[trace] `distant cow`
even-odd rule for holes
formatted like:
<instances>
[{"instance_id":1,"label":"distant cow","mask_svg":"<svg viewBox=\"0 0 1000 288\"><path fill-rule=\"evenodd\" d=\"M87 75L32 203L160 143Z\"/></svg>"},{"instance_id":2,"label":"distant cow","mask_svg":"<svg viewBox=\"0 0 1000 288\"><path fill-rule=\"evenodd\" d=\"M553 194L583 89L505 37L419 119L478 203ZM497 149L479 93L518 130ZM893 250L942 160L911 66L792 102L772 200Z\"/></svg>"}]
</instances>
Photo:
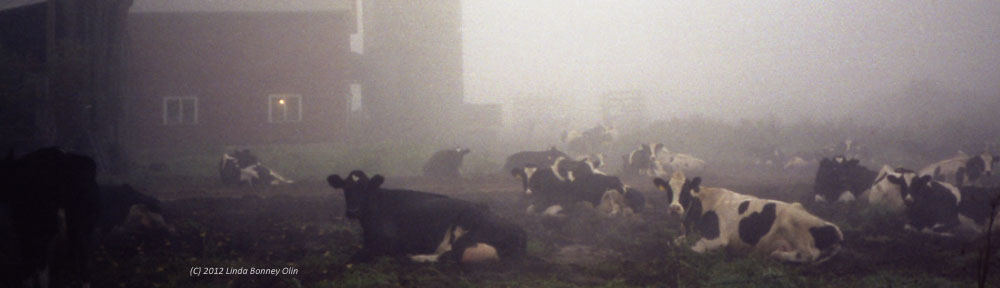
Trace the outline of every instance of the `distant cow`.
<instances>
[{"instance_id":1,"label":"distant cow","mask_svg":"<svg viewBox=\"0 0 1000 288\"><path fill-rule=\"evenodd\" d=\"M549 167L560 157L568 158L570 157L553 146L549 150L541 151L524 151L516 153L508 157L502 171L506 173L513 169L527 166L544 167Z\"/></svg>"},{"instance_id":2,"label":"distant cow","mask_svg":"<svg viewBox=\"0 0 1000 288\"><path fill-rule=\"evenodd\" d=\"M369 261L379 256L406 256L414 262L435 262L443 257L462 263L472 263L496 260L523 254L526 248L526 236L523 229L491 213L486 206L431 193L398 189L384 189L380 187L384 180L380 174L370 178L362 171L353 171L344 179L337 175L331 175L326 179L330 186L344 191L347 218L359 220L363 231L363 249L352 257L352 261Z\"/></svg>"},{"instance_id":3,"label":"distant cow","mask_svg":"<svg viewBox=\"0 0 1000 288\"><path fill-rule=\"evenodd\" d=\"M779 201L761 199L720 188L700 187L701 178L697 177L691 180L685 180L680 191L676 191L669 183L660 178L654 179L654 185L671 195L675 199L680 198L691 199L686 201L684 220L686 232L696 231L702 236L690 249L699 253L725 247L734 250L748 250L763 254L784 261L802 263L818 263L829 259L839 251L843 242L843 235L838 227L811 214L798 203L791 204Z\"/></svg>"},{"instance_id":4,"label":"distant cow","mask_svg":"<svg viewBox=\"0 0 1000 288\"><path fill-rule=\"evenodd\" d=\"M123 229L129 231L146 231L150 232L159 231L166 231L170 229L164 220L162 213L161 202L157 199L139 192L128 184L117 186L100 186L100 214L96 227L100 231L108 233L118 229Z\"/></svg>"},{"instance_id":5,"label":"distant cow","mask_svg":"<svg viewBox=\"0 0 1000 288\"><path fill-rule=\"evenodd\" d=\"M570 160L560 157L552 166L543 168L532 166L516 168L511 171L512 175L521 180L524 191L530 202L527 212L532 214L536 209L540 209L544 215L559 215L567 206L580 202L586 202L609 216L628 215L640 212L645 204L645 198L639 191L624 185L618 177L610 176L591 169L595 166L589 159L577 160Z\"/></svg>"},{"instance_id":6,"label":"distant cow","mask_svg":"<svg viewBox=\"0 0 1000 288\"><path fill-rule=\"evenodd\" d=\"M701 172L705 170L705 161L691 155L679 153L658 153L656 156L656 165L657 169L655 170L656 176L664 176L667 172L662 168L667 167L672 171Z\"/></svg>"},{"instance_id":7,"label":"distant cow","mask_svg":"<svg viewBox=\"0 0 1000 288\"><path fill-rule=\"evenodd\" d=\"M94 160L89 157L63 151L57 148L46 148L25 155L16 160L10 155L0 165L0 186L3 190L0 200L5 205L17 246L15 271L4 271L14 279L4 279L5 283L27 284L31 286L45 286L66 287L73 285L89 286L89 263L91 248L91 236L97 217L99 196L96 175L97 168ZM49 283L50 275L57 276L50 278L70 281L65 283Z\"/></svg>"},{"instance_id":8,"label":"distant cow","mask_svg":"<svg viewBox=\"0 0 1000 288\"><path fill-rule=\"evenodd\" d=\"M456 178L460 177L460 169L465 155L471 152L469 149L457 148L452 149L442 150L433 154L431 158L425 163L422 169L423 175L426 177L443 178Z\"/></svg>"},{"instance_id":9,"label":"distant cow","mask_svg":"<svg viewBox=\"0 0 1000 288\"><path fill-rule=\"evenodd\" d=\"M904 201L908 192L907 188L916 176L914 171L903 168L892 168L885 164L878 173L873 183L867 191L860 197L871 206L884 208L891 212L898 213L904 212L906 207Z\"/></svg>"},{"instance_id":10,"label":"distant cow","mask_svg":"<svg viewBox=\"0 0 1000 288\"><path fill-rule=\"evenodd\" d=\"M600 124L592 128L584 131L582 133L575 130L565 131L561 136L561 141L565 144L568 151L584 154L588 154L600 152L614 141L616 132L615 128Z\"/></svg>"},{"instance_id":11,"label":"distant cow","mask_svg":"<svg viewBox=\"0 0 1000 288\"><path fill-rule=\"evenodd\" d=\"M226 185L247 184L252 186L265 185L275 185L294 182L285 178L274 171L261 165L256 155L253 155L247 148L229 153L224 153L220 160L219 169L220 176L222 183Z\"/></svg>"},{"instance_id":12,"label":"distant cow","mask_svg":"<svg viewBox=\"0 0 1000 288\"><path fill-rule=\"evenodd\" d=\"M1000 156L993 156L990 152L985 152L979 155L973 156L962 153L951 158L937 162L919 170L919 175L931 175L936 181L944 181L957 186L982 186L982 182L992 175L992 167L994 163L1000 162Z\"/></svg>"},{"instance_id":13,"label":"distant cow","mask_svg":"<svg viewBox=\"0 0 1000 288\"><path fill-rule=\"evenodd\" d=\"M656 171L660 169L657 162L659 152L660 153L669 153L663 143L649 143L645 144L641 144L638 148L623 156L623 175L634 175L655 176Z\"/></svg>"},{"instance_id":14,"label":"distant cow","mask_svg":"<svg viewBox=\"0 0 1000 288\"><path fill-rule=\"evenodd\" d=\"M855 200L870 187L877 176L877 172L869 170L865 167L860 165L858 159L848 159L842 156L838 156L831 159L825 158L821 160L816 175L814 186L814 200L817 202L824 202L833 201L847 203Z\"/></svg>"}]
</instances>

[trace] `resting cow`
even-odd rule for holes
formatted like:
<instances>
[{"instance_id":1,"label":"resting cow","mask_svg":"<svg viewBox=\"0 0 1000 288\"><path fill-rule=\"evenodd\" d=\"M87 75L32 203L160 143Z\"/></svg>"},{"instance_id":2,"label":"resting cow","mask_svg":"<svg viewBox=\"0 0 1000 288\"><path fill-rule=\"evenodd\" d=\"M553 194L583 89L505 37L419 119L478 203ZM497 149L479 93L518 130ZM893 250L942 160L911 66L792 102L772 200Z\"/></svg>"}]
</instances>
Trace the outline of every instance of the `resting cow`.
<instances>
[{"instance_id":1,"label":"resting cow","mask_svg":"<svg viewBox=\"0 0 1000 288\"><path fill-rule=\"evenodd\" d=\"M659 153L669 153L663 143L650 143L646 144L641 144L638 148L623 156L623 174L628 175L632 175L655 176L656 172L661 169L657 161Z\"/></svg>"},{"instance_id":2,"label":"resting cow","mask_svg":"<svg viewBox=\"0 0 1000 288\"><path fill-rule=\"evenodd\" d=\"M919 170L919 175L931 175L934 180L947 182L956 186L984 186L984 181L992 175L992 167L994 163L1000 162L1000 156L993 156L990 152L985 152L979 155L971 156L964 153L960 153L954 157L937 162Z\"/></svg>"},{"instance_id":3,"label":"resting cow","mask_svg":"<svg viewBox=\"0 0 1000 288\"><path fill-rule=\"evenodd\" d=\"M560 138L565 145L568 151L585 154L596 153L602 151L614 141L616 132L613 127L600 124L592 128L584 131L582 133L575 130L567 131L563 132Z\"/></svg>"},{"instance_id":4,"label":"resting cow","mask_svg":"<svg viewBox=\"0 0 1000 288\"><path fill-rule=\"evenodd\" d=\"M502 170L505 174L513 169L529 166L542 167L548 167L552 165L557 158L561 157L568 158L569 156L559 150L555 147L551 147L549 150L541 151L524 151L516 153L508 157Z\"/></svg>"},{"instance_id":5,"label":"resting cow","mask_svg":"<svg viewBox=\"0 0 1000 288\"><path fill-rule=\"evenodd\" d=\"M327 179L330 186L344 191L347 218L359 220L363 231L363 249L352 257L352 261L368 261L379 256L406 256L415 262L434 262L443 257L462 263L473 263L495 260L523 254L526 248L526 236L523 229L500 218L489 211L486 206L431 193L398 189L384 189L380 187L385 179L379 174L369 179L363 171L353 171L345 178L331 174Z\"/></svg>"},{"instance_id":6,"label":"resting cow","mask_svg":"<svg viewBox=\"0 0 1000 288\"><path fill-rule=\"evenodd\" d=\"M860 165L857 159L848 159L842 156L838 156L831 159L825 158L821 160L816 175L814 186L814 200L817 202L824 202L833 201L847 203L855 200L872 185L878 174Z\"/></svg>"},{"instance_id":7,"label":"resting cow","mask_svg":"<svg viewBox=\"0 0 1000 288\"><path fill-rule=\"evenodd\" d=\"M579 202L586 202L607 216L628 215L640 212L645 204L645 198L640 192L622 183L618 177L610 176L593 170L598 165L588 159L578 160L568 160L564 158L558 158L552 166L542 168L533 166L512 169L511 174L521 180L523 189L530 202L527 212L532 213L537 209L542 209L542 214L552 216L560 214L566 207Z\"/></svg>"},{"instance_id":8,"label":"resting cow","mask_svg":"<svg viewBox=\"0 0 1000 288\"><path fill-rule=\"evenodd\" d=\"M219 170L221 181L226 185L234 185L243 183L251 186L264 185L275 185L294 182L283 177L276 172L263 166L259 162L258 158L247 149L244 149L224 154L220 160Z\"/></svg>"},{"instance_id":9,"label":"resting cow","mask_svg":"<svg viewBox=\"0 0 1000 288\"><path fill-rule=\"evenodd\" d=\"M423 175L426 177L443 178L456 178L460 177L460 169L465 155L471 152L469 149L457 148L452 149L442 150L433 154L431 158L426 162L422 169Z\"/></svg>"},{"instance_id":10,"label":"resting cow","mask_svg":"<svg viewBox=\"0 0 1000 288\"><path fill-rule=\"evenodd\" d=\"M992 218L998 218L997 212L993 207L1000 199L1000 188L987 188L971 186L956 187L948 183L935 180L929 175L912 178L909 184L901 183L908 221L906 225L907 230L919 231L925 233L949 236L959 233L977 235L986 231ZM994 232L1000 225L1000 221L994 221L993 226Z\"/></svg>"},{"instance_id":11,"label":"resting cow","mask_svg":"<svg viewBox=\"0 0 1000 288\"><path fill-rule=\"evenodd\" d=\"M694 251L700 253L725 247L732 250L748 250L763 254L784 261L800 263L819 263L829 259L839 251L843 242L843 235L838 227L807 212L800 204L761 199L720 188L700 187L701 179L697 177L690 180L684 179L680 192L675 190L676 182L672 185L660 178L654 179L654 185L669 194L671 199L685 199L680 201L684 212L685 236L692 230L699 232L702 237L690 248Z\"/></svg>"}]
</instances>

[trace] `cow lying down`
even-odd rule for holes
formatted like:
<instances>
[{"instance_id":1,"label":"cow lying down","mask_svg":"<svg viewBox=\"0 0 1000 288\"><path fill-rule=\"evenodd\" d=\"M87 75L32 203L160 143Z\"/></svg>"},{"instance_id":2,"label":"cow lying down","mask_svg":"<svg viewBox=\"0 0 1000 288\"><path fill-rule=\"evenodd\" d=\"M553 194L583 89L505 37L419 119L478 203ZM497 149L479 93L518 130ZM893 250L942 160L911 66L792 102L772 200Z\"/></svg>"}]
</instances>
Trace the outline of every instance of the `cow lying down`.
<instances>
[{"instance_id":1,"label":"cow lying down","mask_svg":"<svg viewBox=\"0 0 1000 288\"><path fill-rule=\"evenodd\" d=\"M838 227L811 214L798 203L791 204L779 201L761 199L720 188L700 186L701 178L685 179L682 173L675 173L670 182L655 177L654 182L658 189L668 193L670 202L681 205L680 209L674 207L671 211L683 213L685 235L693 229L702 236L691 248L694 252L700 253L725 247L731 250L754 251L783 261L799 263L819 263L829 259L839 251L843 242L843 235Z\"/></svg>"},{"instance_id":2,"label":"cow lying down","mask_svg":"<svg viewBox=\"0 0 1000 288\"><path fill-rule=\"evenodd\" d=\"M236 150L230 153L224 153L220 159L219 168L220 177L223 184L227 185L246 184L251 186L262 185L275 185L293 183L293 181L285 178L274 171L261 165L256 155L252 154L247 148L242 150Z\"/></svg>"},{"instance_id":3,"label":"cow lying down","mask_svg":"<svg viewBox=\"0 0 1000 288\"><path fill-rule=\"evenodd\" d=\"M345 179L335 174L327 177L330 186L344 191L347 218L360 220L363 232L363 249L352 257L352 261L369 261L378 256L405 256L415 262L435 262L443 258L463 263L486 262L523 254L526 248L526 236L523 229L494 215L485 206L436 194L409 190L380 188L385 178L377 174L370 179L363 171L352 171Z\"/></svg>"},{"instance_id":4,"label":"cow lying down","mask_svg":"<svg viewBox=\"0 0 1000 288\"><path fill-rule=\"evenodd\" d=\"M641 212L645 205L645 199L642 193L624 184L618 177L606 175L598 169L601 163L587 158L576 160L571 160L560 156L551 166L545 167L527 166L510 170L513 176L521 180L525 195L530 202L526 212L531 213L538 211L547 216L562 216L565 208L582 202L594 208L603 215L612 217L621 216L630 216Z\"/></svg>"},{"instance_id":5,"label":"cow lying down","mask_svg":"<svg viewBox=\"0 0 1000 288\"><path fill-rule=\"evenodd\" d=\"M885 202L893 211L905 214L907 218L906 229L919 232L943 236L964 235L979 235L987 230L992 217L994 219L993 230L1000 229L1000 215L990 206L1000 200L1000 187L989 188L970 186L956 187L946 182L934 180L931 175L918 176L911 170L898 170L894 173L888 173L872 187L872 200L879 194L885 195L880 199L893 199Z\"/></svg>"}]
</instances>

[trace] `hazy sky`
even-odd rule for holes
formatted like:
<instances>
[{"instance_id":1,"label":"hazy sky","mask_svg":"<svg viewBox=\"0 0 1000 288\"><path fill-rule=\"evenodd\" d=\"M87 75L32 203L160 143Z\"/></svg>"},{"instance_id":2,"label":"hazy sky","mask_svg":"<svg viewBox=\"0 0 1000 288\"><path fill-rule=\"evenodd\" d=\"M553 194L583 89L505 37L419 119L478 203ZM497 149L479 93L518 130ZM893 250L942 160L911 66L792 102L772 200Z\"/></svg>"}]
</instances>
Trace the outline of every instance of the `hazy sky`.
<instances>
[{"instance_id":1,"label":"hazy sky","mask_svg":"<svg viewBox=\"0 0 1000 288\"><path fill-rule=\"evenodd\" d=\"M609 90L642 90L667 112L696 113L733 119L732 115L761 116L773 113L793 119L809 116L827 117L844 115L846 107L864 104L865 98L899 94L914 81L932 80L950 90L987 92L1000 96L1000 1L709 1L463 0L464 63L466 100L473 102L502 102L509 96L574 95L593 98Z\"/></svg>"}]
</instances>

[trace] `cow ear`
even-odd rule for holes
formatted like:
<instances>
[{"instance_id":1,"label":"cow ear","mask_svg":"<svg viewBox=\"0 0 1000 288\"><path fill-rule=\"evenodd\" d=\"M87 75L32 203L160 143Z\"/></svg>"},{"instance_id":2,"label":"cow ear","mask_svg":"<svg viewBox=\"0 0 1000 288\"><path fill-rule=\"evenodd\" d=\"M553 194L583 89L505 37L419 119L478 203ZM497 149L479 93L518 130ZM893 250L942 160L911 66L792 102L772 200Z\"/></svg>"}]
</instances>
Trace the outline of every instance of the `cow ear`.
<instances>
[{"instance_id":1,"label":"cow ear","mask_svg":"<svg viewBox=\"0 0 1000 288\"><path fill-rule=\"evenodd\" d=\"M523 172L523 167L519 168L513 168L511 171L511 175L515 177L520 176L521 172Z\"/></svg>"},{"instance_id":2,"label":"cow ear","mask_svg":"<svg viewBox=\"0 0 1000 288\"><path fill-rule=\"evenodd\" d=\"M658 178L654 178L653 182L656 187L661 191L670 192L671 189L669 185L666 181L661 178L656 177Z\"/></svg>"},{"instance_id":3,"label":"cow ear","mask_svg":"<svg viewBox=\"0 0 1000 288\"><path fill-rule=\"evenodd\" d=\"M901 186L905 184L901 177L898 177L894 175L889 175L885 178L891 183L896 184Z\"/></svg>"},{"instance_id":4,"label":"cow ear","mask_svg":"<svg viewBox=\"0 0 1000 288\"><path fill-rule=\"evenodd\" d=\"M330 186L334 188L341 189L345 187L345 183L344 181L339 175L333 174L334 175L330 175L327 177L327 181Z\"/></svg>"},{"instance_id":5,"label":"cow ear","mask_svg":"<svg viewBox=\"0 0 1000 288\"><path fill-rule=\"evenodd\" d=\"M693 192L700 192L700 188L701 180L703 180L699 177L695 177L695 178L691 180L690 184L689 184Z\"/></svg>"},{"instance_id":6,"label":"cow ear","mask_svg":"<svg viewBox=\"0 0 1000 288\"><path fill-rule=\"evenodd\" d=\"M384 182L384 177L381 175L377 174L372 177L368 183L368 189L378 189Z\"/></svg>"}]
</instances>

